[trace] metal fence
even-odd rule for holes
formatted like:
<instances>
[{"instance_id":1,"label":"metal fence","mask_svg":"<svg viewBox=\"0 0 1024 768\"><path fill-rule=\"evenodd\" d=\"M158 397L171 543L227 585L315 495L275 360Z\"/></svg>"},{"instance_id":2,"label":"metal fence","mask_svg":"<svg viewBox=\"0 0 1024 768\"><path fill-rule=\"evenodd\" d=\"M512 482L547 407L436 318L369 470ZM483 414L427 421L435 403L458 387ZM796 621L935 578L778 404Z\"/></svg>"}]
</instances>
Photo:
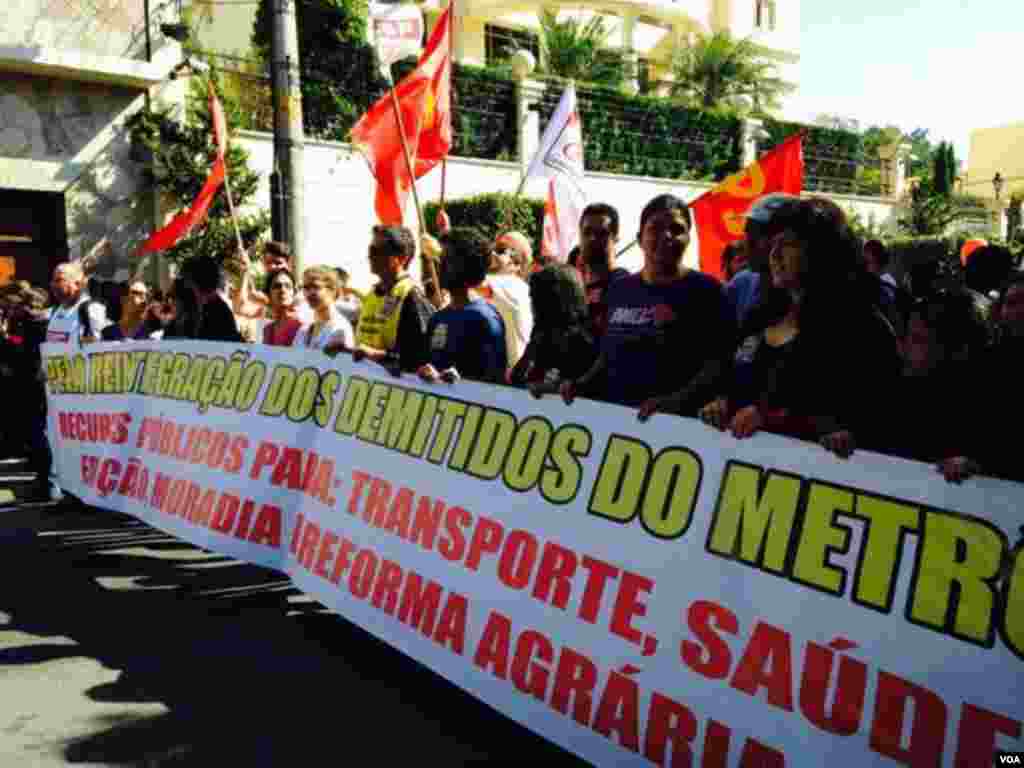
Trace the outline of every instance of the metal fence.
<instances>
[{"instance_id":1,"label":"metal fence","mask_svg":"<svg viewBox=\"0 0 1024 768\"><path fill-rule=\"evenodd\" d=\"M716 180L736 171L740 162L740 121L732 117L723 117L682 107L659 98L633 97L601 87L577 86L578 107L583 128L585 165L588 170L639 175L678 180ZM550 120L565 86L561 81L550 80L541 94L538 107L542 132Z\"/></svg>"},{"instance_id":2,"label":"metal fence","mask_svg":"<svg viewBox=\"0 0 1024 768\"><path fill-rule=\"evenodd\" d=\"M456 65L453 73L452 94L453 155L480 158L513 160L517 157L516 108L515 86L510 77L482 69ZM344 58L321 63L319 69L305 69L300 72L302 84L304 128L306 137L323 140L346 141L353 125L376 101L387 94L387 82L368 56L349 52ZM239 105L243 129L273 131L272 88L267 68L261 60L218 54L204 53L216 69L226 95ZM416 65L408 60L394 64L394 77L399 80ZM328 71L342 70L347 74L342 82Z\"/></svg>"},{"instance_id":3,"label":"metal fence","mask_svg":"<svg viewBox=\"0 0 1024 768\"><path fill-rule=\"evenodd\" d=\"M631 96L609 87L577 85L578 105L583 128L585 165L588 170L679 180L717 181L738 170L741 162L741 120L685 107L656 96ZM483 68L455 65L452 102L453 156L514 161L518 157L517 86L507 68ZM367 51L347 51L302 72L305 135L316 139L345 141L354 122L378 99L385 95L388 85ZM804 129L805 190L815 192L875 196L883 194L883 170L877 154L866 151L859 133L767 120L767 136L758 141L758 153L764 153L796 131ZM262 60L207 54L219 73L226 93L239 104L243 128L270 132L273 126L270 79ZM535 94L542 132L561 98L565 81L539 76L543 90ZM405 60L392 67L396 81L413 69L416 61Z\"/></svg>"},{"instance_id":4,"label":"metal fence","mask_svg":"<svg viewBox=\"0 0 1024 768\"><path fill-rule=\"evenodd\" d=\"M883 188L883 171L880 156L866 147L860 134L852 131L771 120L765 120L764 125L765 135L758 142L758 154L764 153L799 131L804 131L804 189L809 192L831 193L870 196L882 195Z\"/></svg>"}]
</instances>

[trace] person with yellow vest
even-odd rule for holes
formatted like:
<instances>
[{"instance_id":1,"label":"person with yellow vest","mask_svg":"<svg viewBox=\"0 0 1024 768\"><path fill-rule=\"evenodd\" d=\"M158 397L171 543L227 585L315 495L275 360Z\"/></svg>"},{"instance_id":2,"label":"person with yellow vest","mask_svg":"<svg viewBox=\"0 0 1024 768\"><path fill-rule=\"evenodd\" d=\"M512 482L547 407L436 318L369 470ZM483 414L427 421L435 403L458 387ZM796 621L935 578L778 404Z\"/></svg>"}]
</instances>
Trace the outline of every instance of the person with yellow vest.
<instances>
[{"instance_id":1,"label":"person with yellow vest","mask_svg":"<svg viewBox=\"0 0 1024 768\"><path fill-rule=\"evenodd\" d=\"M360 311L353 361L367 359L382 365L395 375L405 372L414 372L430 360L429 340L427 334L427 324L435 310L419 286L407 272L408 267L415 255L415 240L411 231L404 226L374 226L372 241L369 247L370 269L379 279L374 289L364 297Z\"/></svg>"}]
</instances>

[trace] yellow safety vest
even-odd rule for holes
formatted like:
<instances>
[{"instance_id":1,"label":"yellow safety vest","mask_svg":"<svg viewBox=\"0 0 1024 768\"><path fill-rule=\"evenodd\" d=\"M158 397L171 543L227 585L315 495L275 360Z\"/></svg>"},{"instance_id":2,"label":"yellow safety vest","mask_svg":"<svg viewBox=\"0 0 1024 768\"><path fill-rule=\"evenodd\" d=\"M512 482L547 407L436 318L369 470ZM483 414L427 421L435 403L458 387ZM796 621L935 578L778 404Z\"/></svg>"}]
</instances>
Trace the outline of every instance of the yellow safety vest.
<instances>
[{"instance_id":1,"label":"yellow safety vest","mask_svg":"<svg viewBox=\"0 0 1024 768\"><path fill-rule=\"evenodd\" d=\"M402 306L406 297L415 287L414 281L408 275L400 278L387 294L382 295L375 290L370 291L362 302L359 318L357 336L357 345L364 345L383 350L389 351L396 345Z\"/></svg>"}]
</instances>

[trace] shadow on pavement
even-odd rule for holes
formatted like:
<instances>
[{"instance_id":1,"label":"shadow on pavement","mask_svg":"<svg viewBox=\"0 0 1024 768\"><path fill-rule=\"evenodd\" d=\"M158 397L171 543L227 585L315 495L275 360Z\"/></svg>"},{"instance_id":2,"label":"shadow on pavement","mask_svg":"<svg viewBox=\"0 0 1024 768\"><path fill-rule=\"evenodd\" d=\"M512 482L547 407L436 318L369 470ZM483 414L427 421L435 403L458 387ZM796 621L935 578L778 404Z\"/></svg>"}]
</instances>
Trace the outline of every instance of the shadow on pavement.
<instances>
[{"instance_id":1,"label":"shadow on pavement","mask_svg":"<svg viewBox=\"0 0 1024 768\"><path fill-rule=\"evenodd\" d=\"M114 681L92 686L84 693L96 708L88 735L63 740L63 758L69 763L150 766L298 766L315 760L317 764L521 765L533 760L556 766L585 764L497 713L397 651L298 592L281 574L201 551L123 515L72 505L3 511L0 520L0 611L10 619L0 632L19 631L39 638L39 643L0 649L0 677L14 669L56 660L88 658L118 673ZM159 702L168 712L152 716L104 712L108 703ZM53 699L65 695L54 680Z\"/></svg>"}]
</instances>

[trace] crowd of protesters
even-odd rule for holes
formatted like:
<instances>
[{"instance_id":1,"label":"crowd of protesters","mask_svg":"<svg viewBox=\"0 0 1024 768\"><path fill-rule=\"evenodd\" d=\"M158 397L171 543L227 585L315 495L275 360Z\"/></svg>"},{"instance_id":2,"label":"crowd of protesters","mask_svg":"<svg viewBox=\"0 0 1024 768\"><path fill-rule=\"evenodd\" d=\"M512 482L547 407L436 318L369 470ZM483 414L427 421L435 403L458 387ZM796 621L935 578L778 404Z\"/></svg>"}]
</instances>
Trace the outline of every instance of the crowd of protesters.
<instances>
[{"instance_id":1,"label":"crowd of protesters","mask_svg":"<svg viewBox=\"0 0 1024 768\"><path fill-rule=\"evenodd\" d=\"M45 400L39 343L187 339L292 346L380 365L393 374L411 373L431 383L466 379L528 389L535 397L556 396L571 404L578 395L635 409L641 422L658 412L693 417L740 440L765 430L816 443L841 458L866 449L932 464L951 483L978 473L1022 481L1024 472L986 428L999 423L1014 431L1011 362L1024 348L1024 276L1002 252L975 252L963 279L944 274L938 262L911 269L901 285L888 273L889 255L881 241L860 242L839 207L826 199L773 194L757 200L746 215L744 238L723 253L724 282L683 265L693 226L690 210L682 199L663 193L644 207L634 236L644 256L642 269L634 274L616 265L622 233L617 210L603 202L586 206L579 223L579 242L566 263L535 264L529 240L519 232L503 232L493 244L471 228L448 228L437 240L424 234L419 249L436 265L441 297L432 301L408 271L418 248L412 232L400 226L374 226L368 260L377 285L364 295L352 289L345 271L320 265L294 273L287 245L271 241L263 246L264 286L255 286L244 253L239 285L231 285L220 262L205 257L186 264L166 295L158 296L140 279L124 284L116 307L90 299L85 271L76 261L58 265L49 293L20 281L0 288L0 363L4 377L28 396L7 430L18 437L40 479L34 493L46 496L51 459L45 437Z\"/></svg>"}]
</instances>

